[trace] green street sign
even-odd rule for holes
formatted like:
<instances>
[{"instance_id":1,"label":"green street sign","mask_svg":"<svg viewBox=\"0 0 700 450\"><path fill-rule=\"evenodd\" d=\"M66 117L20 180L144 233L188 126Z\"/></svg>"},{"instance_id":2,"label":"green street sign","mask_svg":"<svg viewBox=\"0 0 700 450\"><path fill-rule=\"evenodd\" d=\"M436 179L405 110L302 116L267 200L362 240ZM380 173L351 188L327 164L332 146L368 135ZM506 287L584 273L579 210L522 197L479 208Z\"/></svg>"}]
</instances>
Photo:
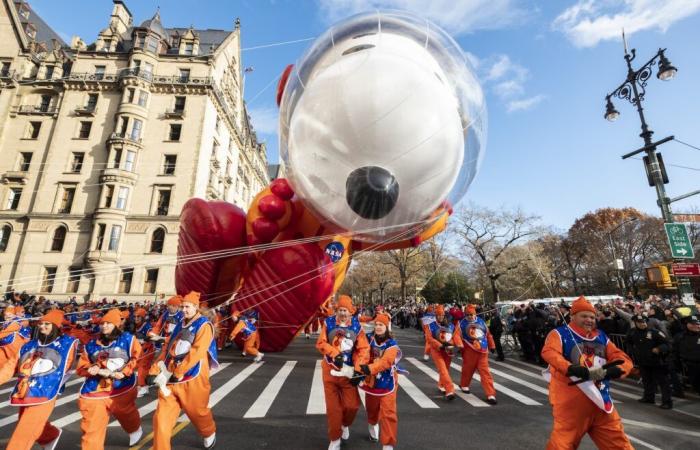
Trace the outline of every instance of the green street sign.
<instances>
[{"instance_id":1,"label":"green street sign","mask_svg":"<svg viewBox=\"0 0 700 450\"><path fill-rule=\"evenodd\" d=\"M690 259L694 258L693 248L687 230L686 225L682 223L665 223L664 225L672 255L673 258L685 258Z\"/></svg>"}]
</instances>

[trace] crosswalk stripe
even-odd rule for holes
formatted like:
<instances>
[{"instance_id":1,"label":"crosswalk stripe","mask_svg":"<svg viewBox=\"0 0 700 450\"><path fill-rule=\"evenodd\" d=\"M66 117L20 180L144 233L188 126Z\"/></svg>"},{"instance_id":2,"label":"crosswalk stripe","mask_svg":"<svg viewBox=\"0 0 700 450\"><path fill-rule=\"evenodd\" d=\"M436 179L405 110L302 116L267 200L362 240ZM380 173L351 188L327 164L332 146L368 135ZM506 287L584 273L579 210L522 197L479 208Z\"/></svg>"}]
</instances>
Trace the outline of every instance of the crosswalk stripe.
<instances>
[{"instance_id":1,"label":"crosswalk stripe","mask_svg":"<svg viewBox=\"0 0 700 450\"><path fill-rule=\"evenodd\" d=\"M270 381L257 399L244 415L243 418L260 418L265 416L281 389L288 376L296 365L297 361L287 361L277 373Z\"/></svg>"},{"instance_id":2,"label":"crosswalk stripe","mask_svg":"<svg viewBox=\"0 0 700 450\"><path fill-rule=\"evenodd\" d=\"M550 394L549 393L548 389L534 384L511 375L501 371L491 368L490 367L491 372L496 375L514 382L546 395Z\"/></svg>"},{"instance_id":3,"label":"crosswalk stripe","mask_svg":"<svg viewBox=\"0 0 700 450\"><path fill-rule=\"evenodd\" d=\"M425 409L430 408L439 408L439 406L435 403L411 382L406 376L399 374L399 385L411 398L420 407Z\"/></svg>"},{"instance_id":4,"label":"crosswalk stripe","mask_svg":"<svg viewBox=\"0 0 700 450\"><path fill-rule=\"evenodd\" d=\"M542 404L524 395L510 389L494 381L494 387L500 392L526 405L535 406L541 406ZM461 372L461 367L455 363L451 363L452 368ZM480 377L477 373L474 373L472 377L478 381L482 381ZM497 373L495 370L493 373Z\"/></svg>"},{"instance_id":5,"label":"crosswalk stripe","mask_svg":"<svg viewBox=\"0 0 700 450\"><path fill-rule=\"evenodd\" d=\"M366 393L364 390L360 389L358 389L359 396L362 403L363 407L366 407Z\"/></svg>"},{"instance_id":6,"label":"crosswalk stripe","mask_svg":"<svg viewBox=\"0 0 700 450\"><path fill-rule=\"evenodd\" d=\"M473 406L478 407L488 407L489 405L480 399L472 395L468 395L461 392L456 384L453 383L455 388L455 394L459 397ZM424 373L434 380L438 382L439 378L438 373L421 362L412 357L409 357L405 359L411 363Z\"/></svg>"},{"instance_id":7,"label":"crosswalk stripe","mask_svg":"<svg viewBox=\"0 0 700 450\"><path fill-rule=\"evenodd\" d=\"M630 441L634 443L642 446L647 448L651 450L662 450L661 448L654 446L654 445L640 439L632 436L627 433L625 433Z\"/></svg>"},{"instance_id":8,"label":"crosswalk stripe","mask_svg":"<svg viewBox=\"0 0 700 450\"><path fill-rule=\"evenodd\" d=\"M63 404L71 402L75 400L80 396L76 393L59 399L56 401L55 406L56 407L63 405ZM16 413L1 420L0 421L0 428L4 427L13 423L17 422L18 418L18 413Z\"/></svg>"},{"instance_id":9,"label":"crosswalk stripe","mask_svg":"<svg viewBox=\"0 0 700 450\"><path fill-rule=\"evenodd\" d=\"M154 400L141 407L138 409L140 417L144 417L152 412L156 409L158 400L157 399L157 389L156 392L156 400ZM214 375L228 367L232 363L221 363L218 368L214 369L210 372L210 376ZM115 420L109 423L108 427L116 427L121 425Z\"/></svg>"},{"instance_id":10,"label":"crosswalk stripe","mask_svg":"<svg viewBox=\"0 0 700 450\"><path fill-rule=\"evenodd\" d=\"M323 388L322 375L321 360L317 360L314 371L314 375L312 381L312 385L306 412L307 415L322 414L326 414L325 401L325 396Z\"/></svg>"},{"instance_id":11,"label":"crosswalk stripe","mask_svg":"<svg viewBox=\"0 0 700 450\"><path fill-rule=\"evenodd\" d=\"M69 381L65 384L65 388L67 388L76 384L82 383L84 380L84 378L80 378ZM5 407L9 405L10 401L8 400L6 401L0 402L0 409ZM5 392L10 392L15 388L13 387L8 390Z\"/></svg>"}]
</instances>

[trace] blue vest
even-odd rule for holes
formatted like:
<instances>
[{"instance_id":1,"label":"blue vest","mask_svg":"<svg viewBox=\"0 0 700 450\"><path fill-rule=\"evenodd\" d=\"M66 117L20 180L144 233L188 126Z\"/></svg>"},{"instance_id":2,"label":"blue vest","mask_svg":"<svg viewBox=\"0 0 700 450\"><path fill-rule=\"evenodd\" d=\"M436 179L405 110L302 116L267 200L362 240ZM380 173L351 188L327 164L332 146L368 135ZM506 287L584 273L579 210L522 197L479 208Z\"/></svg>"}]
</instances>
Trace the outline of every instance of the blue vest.
<instances>
[{"instance_id":1,"label":"blue vest","mask_svg":"<svg viewBox=\"0 0 700 450\"><path fill-rule=\"evenodd\" d=\"M103 346L97 343L97 339L93 339L85 346L85 350L91 363L113 371L120 371L131 359L131 348L134 336L127 332L123 332L118 338L107 346ZM136 375L134 373L119 380L97 376L87 376L80 390L81 397L92 398L102 398L115 397L128 391L134 387L136 383Z\"/></svg>"},{"instance_id":2,"label":"blue vest","mask_svg":"<svg viewBox=\"0 0 700 450\"><path fill-rule=\"evenodd\" d=\"M26 339L30 339L31 335L31 328L27 327L21 327L18 331L13 332L1 339L0 340L0 347L4 347L13 343L18 333L21 336ZM7 323L3 328L4 329L8 327L11 323L16 322L21 322L21 318Z\"/></svg>"},{"instance_id":3,"label":"blue vest","mask_svg":"<svg viewBox=\"0 0 700 450\"><path fill-rule=\"evenodd\" d=\"M173 360L177 366L187 355L198 332L202 326L211 326L214 332L213 324L203 315L196 319L188 326L184 327L184 321L178 322L175 329L172 334L166 350L165 364L168 368ZM212 339L209 345L208 352L209 363L211 368L218 368L218 358L215 338L212 332ZM170 384L177 384L185 382L198 376L201 368L201 360L186 372L181 380Z\"/></svg>"},{"instance_id":4,"label":"blue vest","mask_svg":"<svg viewBox=\"0 0 700 450\"><path fill-rule=\"evenodd\" d=\"M145 341L145 337L147 336L149 331L151 331L152 327L150 321L144 319L144 323L136 330L136 336L140 343L142 343Z\"/></svg>"},{"instance_id":5,"label":"blue vest","mask_svg":"<svg viewBox=\"0 0 700 450\"><path fill-rule=\"evenodd\" d=\"M349 326L339 326L336 321L336 316L332 316L325 319L327 341L332 345L336 347L340 345L335 341L345 338L350 339L354 344L356 341L358 336L362 331L362 326L356 316L352 316L351 321ZM353 365L353 350L340 353L343 357L344 365ZM335 366L333 359L326 355L326 362L336 369L341 369Z\"/></svg>"},{"instance_id":6,"label":"blue vest","mask_svg":"<svg viewBox=\"0 0 700 450\"><path fill-rule=\"evenodd\" d=\"M370 361L372 362L381 358L386 350L393 347L397 347L398 351L397 357L390 368L379 373L369 378L368 382L362 383L361 388L368 394L376 396L381 396L389 394L395 391L397 385L396 380L397 363L402 358L402 353L398 346L397 342L393 339L387 339L381 345L376 342L374 334L370 334L368 338L370 342Z\"/></svg>"},{"instance_id":7,"label":"blue vest","mask_svg":"<svg viewBox=\"0 0 700 450\"><path fill-rule=\"evenodd\" d=\"M488 350L488 341L487 337L488 329L483 319L477 316L475 321L471 322L466 317L458 322L459 324L462 336L473 349L479 352L486 353Z\"/></svg>"},{"instance_id":8,"label":"blue vest","mask_svg":"<svg viewBox=\"0 0 700 450\"><path fill-rule=\"evenodd\" d=\"M429 329L432 337L437 340L441 342L443 341L442 336L441 338L441 333L445 333L454 334L454 324L450 322L445 326L441 325L436 321L429 323ZM452 340L449 338L448 342Z\"/></svg>"},{"instance_id":9,"label":"blue vest","mask_svg":"<svg viewBox=\"0 0 700 450\"><path fill-rule=\"evenodd\" d=\"M67 335L62 335L47 345L40 345L37 339L31 340L21 348L18 365L18 380L12 392L10 399L10 404L19 406L43 404L53 399L62 392L65 383L69 377L68 374L67 359L71 351L75 354L77 343L76 339Z\"/></svg>"},{"instance_id":10,"label":"blue vest","mask_svg":"<svg viewBox=\"0 0 700 450\"><path fill-rule=\"evenodd\" d=\"M254 324L249 321L249 320L241 318L240 320L242 320L244 324L244 326L241 331L241 332L243 336L243 340L248 340L251 336L257 329Z\"/></svg>"},{"instance_id":11,"label":"blue vest","mask_svg":"<svg viewBox=\"0 0 700 450\"><path fill-rule=\"evenodd\" d=\"M606 347L608 342L608 338L602 330L598 330L598 335L592 339L587 339L579 335L569 327L565 326L555 328L561 339L563 352L563 356L571 363L581 365L588 367L599 367L606 364ZM603 410L609 413L613 408L612 400L609 389L610 385L609 380L602 380L594 383L600 393L604 405Z\"/></svg>"}]
</instances>

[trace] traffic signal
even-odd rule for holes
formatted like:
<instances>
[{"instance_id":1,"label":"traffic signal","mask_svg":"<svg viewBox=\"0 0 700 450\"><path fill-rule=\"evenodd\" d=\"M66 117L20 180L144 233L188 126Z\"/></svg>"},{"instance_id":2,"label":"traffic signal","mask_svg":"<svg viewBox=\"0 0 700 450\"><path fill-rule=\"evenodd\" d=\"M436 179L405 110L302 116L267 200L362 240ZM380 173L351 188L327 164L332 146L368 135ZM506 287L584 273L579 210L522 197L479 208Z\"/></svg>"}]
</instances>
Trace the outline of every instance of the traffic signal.
<instances>
[{"instance_id":1,"label":"traffic signal","mask_svg":"<svg viewBox=\"0 0 700 450\"><path fill-rule=\"evenodd\" d=\"M669 184L669 179L665 167L662 156L660 152L656 152L656 155L663 183L664 184ZM643 157L644 164L649 186L651 187L655 186L652 174L652 170L650 168L650 163L648 155Z\"/></svg>"},{"instance_id":2,"label":"traffic signal","mask_svg":"<svg viewBox=\"0 0 700 450\"><path fill-rule=\"evenodd\" d=\"M668 266L662 265L656 265L652 267L646 268L647 279L649 283L655 283L657 287L662 288L673 288L674 284L671 279L670 272Z\"/></svg>"}]
</instances>

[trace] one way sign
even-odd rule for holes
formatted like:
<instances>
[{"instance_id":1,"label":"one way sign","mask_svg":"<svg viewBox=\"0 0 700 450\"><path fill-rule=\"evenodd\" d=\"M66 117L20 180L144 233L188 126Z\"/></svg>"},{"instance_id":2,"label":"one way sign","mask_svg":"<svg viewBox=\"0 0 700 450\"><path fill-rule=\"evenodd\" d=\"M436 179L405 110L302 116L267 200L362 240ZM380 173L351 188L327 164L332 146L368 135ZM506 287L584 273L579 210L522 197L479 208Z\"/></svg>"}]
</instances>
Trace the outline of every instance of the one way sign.
<instances>
[{"instance_id":1,"label":"one way sign","mask_svg":"<svg viewBox=\"0 0 700 450\"><path fill-rule=\"evenodd\" d=\"M673 258L679 258L690 259L694 258L694 254L693 249L686 226L685 224L679 223L665 223L664 225Z\"/></svg>"}]
</instances>

